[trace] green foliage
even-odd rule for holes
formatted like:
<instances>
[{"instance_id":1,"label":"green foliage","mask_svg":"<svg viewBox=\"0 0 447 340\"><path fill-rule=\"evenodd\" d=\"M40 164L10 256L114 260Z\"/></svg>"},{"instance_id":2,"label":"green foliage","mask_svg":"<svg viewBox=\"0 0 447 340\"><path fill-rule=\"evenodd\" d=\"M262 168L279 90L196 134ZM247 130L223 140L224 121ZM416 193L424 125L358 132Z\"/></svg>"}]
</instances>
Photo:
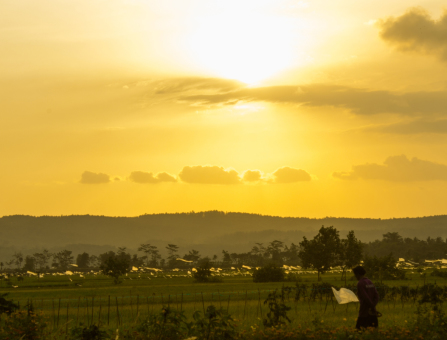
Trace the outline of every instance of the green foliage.
<instances>
[{"instance_id":1,"label":"green foliage","mask_svg":"<svg viewBox=\"0 0 447 340\"><path fill-rule=\"evenodd\" d=\"M5 294L0 294L0 315L4 313L8 315L9 315L18 309L18 305L14 304L12 300L7 300L6 297L10 293L3 293Z\"/></svg>"},{"instance_id":2,"label":"green foliage","mask_svg":"<svg viewBox=\"0 0 447 340\"><path fill-rule=\"evenodd\" d=\"M253 282L259 283L260 282L280 282L285 281L285 272L283 268L277 267L274 263L270 263L270 264L264 267L255 270L253 274Z\"/></svg>"},{"instance_id":3,"label":"green foliage","mask_svg":"<svg viewBox=\"0 0 447 340\"><path fill-rule=\"evenodd\" d=\"M156 314L152 314L142 323L136 328L139 333L140 339L160 339L158 340L169 339L174 340L183 339L188 335L188 328L186 322L186 318L183 311L174 310L169 307L163 307L160 313Z\"/></svg>"},{"instance_id":4,"label":"green foliage","mask_svg":"<svg viewBox=\"0 0 447 340\"><path fill-rule=\"evenodd\" d=\"M355 237L354 231L349 231L346 239L341 239L340 258L340 263L343 269L343 275L345 279L345 285L346 283L347 275L346 271L348 268L352 268L359 264L362 259L363 255L363 245L360 240Z\"/></svg>"},{"instance_id":5,"label":"green foliage","mask_svg":"<svg viewBox=\"0 0 447 340\"><path fill-rule=\"evenodd\" d=\"M432 273L429 275L434 276L445 278L447 278L447 271L443 271L438 269L434 269Z\"/></svg>"},{"instance_id":6,"label":"green foliage","mask_svg":"<svg viewBox=\"0 0 447 340\"><path fill-rule=\"evenodd\" d=\"M73 261L72 251L67 250L63 250L55 254L53 254L53 258L58 267L59 268L65 270Z\"/></svg>"},{"instance_id":7,"label":"green foliage","mask_svg":"<svg viewBox=\"0 0 447 340\"><path fill-rule=\"evenodd\" d=\"M299 284L297 281L295 289L295 297L294 299L297 303L302 297L303 301L306 297L307 295L307 288L308 288L306 284Z\"/></svg>"},{"instance_id":8,"label":"green foliage","mask_svg":"<svg viewBox=\"0 0 447 340\"><path fill-rule=\"evenodd\" d=\"M302 280L302 276L296 273L288 272L290 273L286 273L284 279L285 282L301 282Z\"/></svg>"},{"instance_id":9,"label":"green foliage","mask_svg":"<svg viewBox=\"0 0 447 340\"><path fill-rule=\"evenodd\" d=\"M34 272L35 271L36 263L35 258L31 256L26 256L25 261L25 265L24 263L23 269L26 271L30 271Z\"/></svg>"},{"instance_id":10,"label":"green foliage","mask_svg":"<svg viewBox=\"0 0 447 340\"><path fill-rule=\"evenodd\" d=\"M104 330L101 330L99 326L92 324L92 325L84 327L80 326L76 327L71 330L71 339L74 340L96 340L109 339L110 337L110 333Z\"/></svg>"},{"instance_id":11,"label":"green foliage","mask_svg":"<svg viewBox=\"0 0 447 340\"><path fill-rule=\"evenodd\" d=\"M417 263L421 263L426 259L437 259L442 258L446 255L447 246L446 239L439 237L433 238L429 237L424 240L416 238L404 238L397 232L389 232L383 235L383 239L365 244L365 254L372 256L384 256L392 252L397 257L402 257ZM397 230L402 229L397 227L386 229ZM425 224L424 231L429 226ZM431 234L428 231L427 234Z\"/></svg>"},{"instance_id":12,"label":"green foliage","mask_svg":"<svg viewBox=\"0 0 447 340\"><path fill-rule=\"evenodd\" d=\"M89 266L90 260L90 256L88 253L84 252L82 254L78 254L76 260L76 264L77 264L79 268L86 268Z\"/></svg>"},{"instance_id":13,"label":"green foliage","mask_svg":"<svg viewBox=\"0 0 447 340\"><path fill-rule=\"evenodd\" d=\"M363 265L367 273L366 276L371 279L383 280L400 280L405 279L405 271L400 269L396 267L396 262L392 254L386 256L380 257L372 256L374 257L365 256Z\"/></svg>"},{"instance_id":14,"label":"green foliage","mask_svg":"<svg viewBox=\"0 0 447 340\"><path fill-rule=\"evenodd\" d=\"M442 303L443 301L444 290L439 286L435 284L426 284L420 288L420 293L422 296L420 300L419 299L419 304L428 303L432 304L433 306L437 306L437 305Z\"/></svg>"},{"instance_id":15,"label":"green foliage","mask_svg":"<svg viewBox=\"0 0 447 340\"><path fill-rule=\"evenodd\" d=\"M189 324L191 335L197 336L197 339L210 339L214 340L227 339L235 339L237 335L233 318L223 309L218 309L213 305L207 307L204 317L201 317L200 311L196 311L193 316L194 322Z\"/></svg>"},{"instance_id":16,"label":"green foliage","mask_svg":"<svg viewBox=\"0 0 447 340\"><path fill-rule=\"evenodd\" d=\"M320 273L324 273L334 266L340 265L341 263L342 246L338 230L333 227L326 227L322 226L320 229L318 234L311 240L307 240L307 238L303 236L303 240L300 244L299 258L300 256L303 268L315 268L318 272L320 278Z\"/></svg>"},{"instance_id":17,"label":"green foliage","mask_svg":"<svg viewBox=\"0 0 447 340\"><path fill-rule=\"evenodd\" d=\"M34 312L31 306L27 311L19 311L12 313L5 319L4 324L0 331L0 339L16 340L31 340L46 339L45 330L48 324L43 314Z\"/></svg>"},{"instance_id":18,"label":"green foliage","mask_svg":"<svg viewBox=\"0 0 447 340\"><path fill-rule=\"evenodd\" d=\"M418 301L419 305L416 312L417 316L416 326L428 333L441 334L443 335L447 334L447 318L442 308L442 304L445 297L445 290L435 284L428 284L421 287L422 298Z\"/></svg>"},{"instance_id":19,"label":"green foliage","mask_svg":"<svg viewBox=\"0 0 447 340\"><path fill-rule=\"evenodd\" d=\"M286 321L290 323L291 321L287 315L287 312L292 308L284 305L284 297L285 296L281 295L281 299L279 302L279 297L276 290L272 293L269 293L268 298L263 302L268 306L269 310L266 316L263 320L263 325L266 327L277 327L286 324Z\"/></svg>"},{"instance_id":20,"label":"green foliage","mask_svg":"<svg viewBox=\"0 0 447 340\"><path fill-rule=\"evenodd\" d=\"M209 260L205 260L201 263L200 267L198 267L196 272L194 272L193 276L194 278L194 282L199 283L216 283L221 282L223 281L221 277L211 275L211 263Z\"/></svg>"},{"instance_id":21,"label":"green foliage","mask_svg":"<svg viewBox=\"0 0 447 340\"><path fill-rule=\"evenodd\" d=\"M127 257L121 256L109 256L105 261L100 267L103 274L109 276L113 278L115 284L121 283L120 277L128 272L129 272L130 261Z\"/></svg>"},{"instance_id":22,"label":"green foliage","mask_svg":"<svg viewBox=\"0 0 447 340\"><path fill-rule=\"evenodd\" d=\"M212 305L207 307L206 312L202 318L200 311L196 311L193 315L193 320L188 323L183 311L174 310L169 307L163 307L160 314L152 314L141 324L137 328L136 339L179 340L188 337L195 339L208 339L213 340L228 339L232 339L236 338L236 332L233 318L223 309L217 309Z\"/></svg>"}]
</instances>

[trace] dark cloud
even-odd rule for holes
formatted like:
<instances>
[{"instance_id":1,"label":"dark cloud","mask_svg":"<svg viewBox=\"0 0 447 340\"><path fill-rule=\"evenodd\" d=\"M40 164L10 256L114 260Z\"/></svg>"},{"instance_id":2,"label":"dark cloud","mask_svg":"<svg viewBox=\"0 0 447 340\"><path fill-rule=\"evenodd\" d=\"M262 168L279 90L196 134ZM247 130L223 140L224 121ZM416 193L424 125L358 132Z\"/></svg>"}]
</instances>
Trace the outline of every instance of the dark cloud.
<instances>
[{"instance_id":1,"label":"dark cloud","mask_svg":"<svg viewBox=\"0 0 447 340\"><path fill-rule=\"evenodd\" d=\"M157 174L156 178L163 182L175 182L177 181L176 178L169 174L165 172L162 172Z\"/></svg>"},{"instance_id":2,"label":"dark cloud","mask_svg":"<svg viewBox=\"0 0 447 340\"><path fill-rule=\"evenodd\" d=\"M176 182L176 179L171 175L165 172L159 173L158 174L154 176L153 172L134 171L129 175L129 180L136 183L145 184L153 184L163 182Z\"/></svg>"},{"instance_id":3,"label":"dark cloud","mask_svg":"<svg viewBox=\"0 0 447 340\"><path fill-rule=\"evenodd\" d=\"M395 123L393 124L376 126L364 129L366 131L370 131L382 133L399 134L447 134L447 119L443 119L439 120L429 121L421 120L417 120L409 122L401 123Z\"/></svg>"},{"instance_id":4,"label":"dark cloud","mask_svg":"<svg viewBox=\"0 0 447 340\"><path fill-rule=\"evenodd\" d=\"M423 53L435 55L443 61L447 63L447 12L446 10L439 20L432 19L427 12L420 8L412 8L403 15L396 18L389 18L380 22L379 25L381 29L380 35L385 41L394 46L399 50Z\"/></svg>"},{"instance_id":5,"label":"dark cloud","mask_svg":"<svg viewBox=\"0 0 447 340\"><path fill-rule=\"evenodd\" d=\"M277 169L273 174L275 183L289 183L305 181L309 181L311 180L311 176L305 171L301 169L297 169L289 167L284 167Z\"/></svg>"},{"instance_id":6,"label":"dark cloud","mask_svg":"<svg viewBox=\"0 0 447 340\"><path fill-rule=\"evenodd\" d=\"M238 173L234 170L226 170L222 167L214 166L185 166L179 174L179 178L184 182L191 183L214 184L236 184L240 183L240 178Z\"/></svg>"},{"instance_id":7,"label":"dark cloud","mask_svg":"<svg viewBox=\"0 0 447 340\"><path fill-rule=\"evenodd\" d=\"M195 91L202 91L225 92L232 91L245 86L245 84L239 81L230 79L216 78L210 78L190 77L188 78L177 78L169 79L158 81L152 84L154 88L156 94L169 94L182 92Z\"/></svg>"},{"instance_id":8,"label":"dark cloud","mask_svg":"<svg viewBox=\"0 0 447 340\"><path fill-rule=\"evenodd\" d=\"M246 170L243 175L242 180L248 182L256 182L261 180L262 178L262 176L261 171L257 170Z\"/></svg>"},{"instance_id":9,"label":"dark cloud","mask_svg":"<svg viewBox=\"0 0 447 340\"><path fill-rule=\"evenodd\" d=\"M109 183L110 181L110 176L106 174L102 173L95 173L88 171L84 171L84 172L81 176L81 178L80 183L87 184L98 184Z\"/></svg>"},{"instance_id":10,"label":"dark cloud","mask_svg":"<svg viewBox=\"0 0 447 340\"><path fill-rule=\"evenodd\" d=\"M179 99L195 105L232 105L242 101L248 102L255 101L263 101L277 103L296 104L309 107L327 107L344 108L358 115L370 115L384 113L393 113L413 116L423 114L447 114L447 91L424 91L400 93L388 91L378 91L342 86L319 84L302 86L276 86L252 88L245 88L224 93L204 94L199 95L183 96Z\"/></svg>"},{"instance_id":11,"label":"dark cloud","mask_svg":"<svg viewBox=\"0 0 447 340\"><path fill-rule=\"evenodd\" d=\"M361 165L353 166L351 171L347 172L334 172L333 177L346 180L362 179L369 180L380 180L402 182L440 180L447 181L447 165L437 163L419 159L417 158L408 159L404 154L400 156L393 156L386 159L383 165L373 163L369 163Z\"/></svg>"}]
</instances>

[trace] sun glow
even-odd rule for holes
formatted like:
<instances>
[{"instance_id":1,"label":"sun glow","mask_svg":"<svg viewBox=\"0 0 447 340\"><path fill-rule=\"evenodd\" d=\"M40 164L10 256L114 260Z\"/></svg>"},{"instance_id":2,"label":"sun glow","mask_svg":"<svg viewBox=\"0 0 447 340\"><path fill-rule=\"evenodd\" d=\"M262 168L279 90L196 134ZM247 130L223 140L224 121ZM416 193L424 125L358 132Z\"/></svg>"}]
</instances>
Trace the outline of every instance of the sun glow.
<instances>
[{"instance_id":1,"label":"sun glow","mask_svg":"<svg viewBox=\"0 0 447 340\"><path fill-rule=\"evenodd\" d=\"M267 78L291 66L296 62L297 50L305 39L298 39L293 34L293 25L288 19L279 17L271 16L261 13L252 13L248 10L243 12L239 7L238 12L229 11L204 17L199 19L196 30L191 35L188 46L191 51L192 56L199 65L207 71L221 77L235 79L251 84Z\"/></svg>"}]
</instances>

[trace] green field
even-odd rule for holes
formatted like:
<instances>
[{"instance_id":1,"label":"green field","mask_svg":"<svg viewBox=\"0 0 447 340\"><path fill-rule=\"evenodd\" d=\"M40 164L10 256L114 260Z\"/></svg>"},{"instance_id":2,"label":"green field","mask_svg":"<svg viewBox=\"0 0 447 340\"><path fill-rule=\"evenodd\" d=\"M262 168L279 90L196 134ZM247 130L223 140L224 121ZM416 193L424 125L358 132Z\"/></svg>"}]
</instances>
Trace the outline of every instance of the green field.
<instances>
[{"instance_id":1,"label":"green field","mask_svg":"<svg viewBox=\"0 0 447 340\"><path fill-rule=\"evenodd\" d=\"M225 309L237 320L241 328L247 328L261 326L263 317L267 312L267 308L263 303L269 293L284 286L295 287L294 282L276 283L253 283L251 276L225 276L222 283L211 283L207 284L193 283L193 278L171 273L172 278L157 277L144 273L140 274L132 273L127 276L120 285L114 285L110 278L102 275L84 274L84 278L76 274L70 276L62 275L47 275L42 278L28 277L19 282L15 276L10 279L10 284L19 286L13 289L2 280L0 293L9 292L9 298L19 303L22 309L31 301L36 311L42 311L48 318L51 328L65 330L80 324L100 324L111 329L129 330L151 313L160 311L163 306L181 310L189 317L197 310L202 311L211 304ZM293 290L285 299L285 303L292 308L289 313L293 326L310 327L317 322L332 327L353 326L357 317L358 304L338 305L334 299L326 297L320 300L312 301L303 297L296 303ZM409 300L403 302L397 297L384 299L377 308L384 314L380 320L381 326L403 325L414 321L417 302ZM407 280L382 282L390 286L404 286L416 287L424 284L419 274L408 271ZM345 285L338 274L323 274L323 281L337 287ZM302 274L300 283L310 286L318 281L316 274ZM445 284L446 280L431 276L427 273L426 283ZM354 284L357 282L349 279L348 284Z\"/></svg>"}]
</instances>

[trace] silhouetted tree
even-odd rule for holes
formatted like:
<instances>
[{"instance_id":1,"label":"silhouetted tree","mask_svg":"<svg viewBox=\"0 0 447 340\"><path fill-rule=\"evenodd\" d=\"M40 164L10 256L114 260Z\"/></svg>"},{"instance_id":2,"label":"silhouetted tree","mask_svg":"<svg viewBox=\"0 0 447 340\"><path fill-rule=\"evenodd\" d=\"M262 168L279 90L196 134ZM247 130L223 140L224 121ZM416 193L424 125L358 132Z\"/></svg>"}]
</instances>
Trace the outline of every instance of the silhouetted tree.
<instances>
[{"instance_id":1,"label":"silhouetted tree","mask_svg":"<svg viewBox=\"0 0 447 340\"><path fill-rule=\"evenodd\" d=\"M300 256L303 268L314 268L318 273L318 280L320 280L320 274L324 273L329 270L332 266L336 266L340 264L341 243L338 230L333 227L321 227L318 234L311 240L307 240L307 238L303 236L303 240L300 244L299 258Z\"/></svg>"},{"instance_id":2,"label":"silhouetted tree","mask_svg":"<svg viewBox=\"0 0 447 340\"><path fill-rule=\"evenodd\" d=\"M405 271L400 269L396 267L396 261L392 254L386 256L380 257L372 256L374 257L365 256L363 265L367 273L367 277L371 279L378 279L381 283L383 279L387 280L397 280L405 278Z\"/></svg>"},{"instance_id":3,"label":"silhouetted tree","mask_svg":"<svg viewBox=\"0 0 447 340\"><path fill-rule=\"evenodd\" d=\"M193 249L189 251L189 253L184 255L183 258L184 259L190 261L196 261L200 259L201 255L200 256L199 251Z\"/></svg>"},{"instance_id":4,"label":"silhouetted tree","mask_svg":"<svg viewBox=\"0 0 447 340\"><path fill-rule=\"evenodd\" d=\"M223 264L227 265L231 264L231 259L230 255L228 251L222 250L223 256L223 261L222 259Z\"/></svg>"},{"instance_id":5,"label":"silhouetted tree","mask_svg":"<svg viewBox=\"0 0 447 340\"><path fill-rule=\"evenodd\" d=\"M279 265L283 264L281 253L284 248L284 242L276 240L275 240L271 242L270 243L267 248L267 252L271 258L271 260Z\"/></svg>"},{"instance_id":6,"label":"silhouetted tree","mask_svg":"<svg viewBox=\"0 0 447 340\"><path fill-rule=\"evenodd\" d=\"M82 254L78 254L76 260L76 264L81 268L85 268L89 267L90 261L90 256L88 253L84 252Z\"/></svg>"},{"instance_id":7,"label":"silhouetted tree","mask_svg":"<svg viewBox=\"0 0 447 340\"><path fill-rule=\"evenodd\" d=\"M73 260L72 251L67 250L63 250L53 255L53 257L58 267L59 268L64 270L68 268L69 264L73 263Z\"/></svg>"},{"instance_id":8,"label":"silhouetted tree","mask_svg":"<svg viewBox=\"0 0 447 340\"><path fill-rule=\"evenodd\" d=\"M109 256L105 261L100 267L100 269L103 273L105 275L109 276L113 278L115 284L121 283L120 277L129 272L130 268L130 262L128 258L124 256Z\"/></svg>"},{"instance_id":9,"label":"silhouetted tree","mask_svg":"<svg viewBox=\"0 0 447 340\"><path fill-rule=\"evenodd\" d=\"M161 258L158 251L156 246L153 246L147 243L148 244L141 244L139 248L138 247L138 251L141 251L145 253L145 257L147 262L147 266L151 265L153 266L157 266L158 259Z\"/></svg>"},{"instance_id":10,"label":"silhouetted tree","mask_svg":"<svg viewBox=\"0 0 447 340\"><path fill-rule=\"evenodd\" d=\"M363 253L363 246L361 242L355 236L354 231L349 231L346 239L342 239L341 242L340 264L342 267L343 272L342 275L342 279L345 278L345 286L346 284L346 278L347 274L346 272L348 268L352 268L360 263L362 259Z\"/></svg>"},{"instance_id":11,"label":"silhouetted tree","mask_svg":"<svg viewBox=\"0 0 447 340\"><path fill-rule=\"evenodd\" d=\"M177 255L179 247L177 245L171 244L167 244L169 245L165 248L168 250L168 256L167 258L169 267L173 267L175 266L177 262L176 260L178 257L178 255Z\"/></svg>"},{"instance_id":12,"label":"silhouetted tree","mask_svg":"<svg viewBox=\"0 0 447 340\"><path fill-rule=\"evenodd\" d=\"M13 256L14 262L17 267L17 269L21 269L21 266L24 259L23 256L24 255L20 252L15 252Z\"/></svg>"},{"instance_id":13,"label":"silhouetted tree","mask_svg":"<svg viewBox=\"0 0 447 340\"><path fill-rule=\"evenodd\" d=\"M35 259L36 264L39 266L39 270L42 270L46 268L49 260L53 255L46 249L45 249L41 252L43 253L37 253L33 254L33 256Z\"/></svg>"},{"instance_id":14,"label":"silhouetted tree","mask_svg":"<svg viewBox=\"0 0 447 340\"><path fill-rule=\"evenodd\" d=\"M25 262L23 268L24 270L34 272L36 270L35 265L36 265L35 260L35 258L31 256L26 256L25 258Z\"/></svg>"}]
</instances>

